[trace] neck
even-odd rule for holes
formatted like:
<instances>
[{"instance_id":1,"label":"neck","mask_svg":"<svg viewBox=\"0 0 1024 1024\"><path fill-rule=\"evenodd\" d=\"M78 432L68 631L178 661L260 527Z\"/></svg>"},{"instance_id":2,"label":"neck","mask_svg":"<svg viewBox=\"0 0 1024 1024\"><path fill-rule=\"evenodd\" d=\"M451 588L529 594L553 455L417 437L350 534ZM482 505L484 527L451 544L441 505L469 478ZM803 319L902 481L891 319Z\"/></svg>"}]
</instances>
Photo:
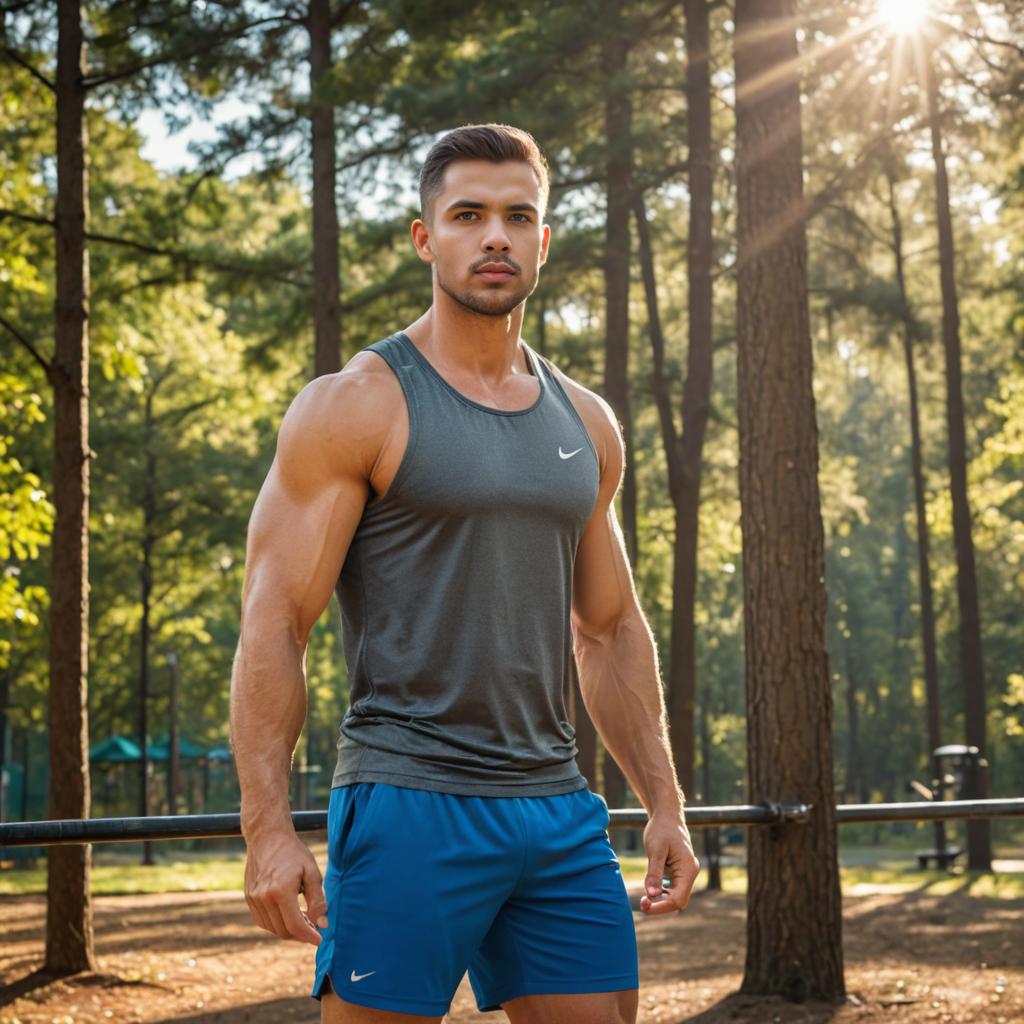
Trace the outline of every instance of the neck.
<instances>
[{"instance_id":1,"label":"neck","mask_svg":"<svg viewBox=\"0 0 1024 1024\"><path fill-rule=\"evenodd\" d=\"M441 291L429 309L404 331L435 362L461 369L468 373L494 381L499 381L516 372L530 373L520 345L520 333L525 307L525 301L505 316L488 316L476 313L460 305Z\"/></svg>"}]
</instances>

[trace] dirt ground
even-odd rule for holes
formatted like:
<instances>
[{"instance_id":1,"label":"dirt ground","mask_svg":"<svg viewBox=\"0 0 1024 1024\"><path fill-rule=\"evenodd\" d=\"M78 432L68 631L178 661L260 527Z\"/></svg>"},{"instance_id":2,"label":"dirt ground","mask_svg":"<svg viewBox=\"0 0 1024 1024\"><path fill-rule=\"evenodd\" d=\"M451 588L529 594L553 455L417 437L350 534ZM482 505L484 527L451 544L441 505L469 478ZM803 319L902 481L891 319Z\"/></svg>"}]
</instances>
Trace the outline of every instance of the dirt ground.
<instances>
[{"instance_id":1,"label":"dirt ground","mask_svg":"<svg viewBox=\"0 0 1024 1024\"><path fill-rule=\"evenodd\" d=\"M1022 1024L1024 1015L1024 900L986 899L959 893L943 896L918 893L851 895L844 898L844 939L848 1001L838 1007L735 995L743 974L745 897L733 893L696 894L684 913L654 918L635 915L641 963L640 1024L773 1024L874 1021ZM254 926L240 892L103 897L94 900L96 945L101 972L54 983L33 974L41 960L46 904L41 896L3 897L0 907L0 1024L72 1024L181 1022L185 1024L271 1024L319 1021L319 1005L308 996L313 976L313 947L272 938ZM463 979L448 1016L449 1023L506 1020L503 1012L478 1013L467 978Z\"/></svg>"}]
</instances>

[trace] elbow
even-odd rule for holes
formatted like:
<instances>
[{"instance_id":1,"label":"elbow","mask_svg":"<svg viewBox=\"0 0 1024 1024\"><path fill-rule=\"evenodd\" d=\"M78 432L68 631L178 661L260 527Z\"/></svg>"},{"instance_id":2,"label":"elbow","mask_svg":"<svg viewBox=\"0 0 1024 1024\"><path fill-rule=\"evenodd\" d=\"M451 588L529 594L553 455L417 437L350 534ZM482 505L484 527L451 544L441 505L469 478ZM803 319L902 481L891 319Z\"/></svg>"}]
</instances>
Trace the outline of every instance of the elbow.
<instances>
[{"instance_id":1,"label":"elbow","mask_svg":"<svg viewBox=\"0 0 1024 1024\"><path fill-rule=\"evenodd\" d=\"M298 605L282 596L279 590L272 594L268 588L253 586L244 595L239 619L240 646L262 646L270 644L276 647L291 645L298 649L300 653L304 651L314 623L309 622Z\"/></svg>"},{"instance_id":2,"label":"elbow","mask_svg":"<svg viewBox=\"0 0 1024 1024\"><path fill-rule=\"evenodd\" d=\"M628 604L602 610L602 614L573 614L572 623L576 646L597 645L603 646L612 644L626 631L631 631L631 627L644 621L638 609Z\"/></svg>"}]
</instances>

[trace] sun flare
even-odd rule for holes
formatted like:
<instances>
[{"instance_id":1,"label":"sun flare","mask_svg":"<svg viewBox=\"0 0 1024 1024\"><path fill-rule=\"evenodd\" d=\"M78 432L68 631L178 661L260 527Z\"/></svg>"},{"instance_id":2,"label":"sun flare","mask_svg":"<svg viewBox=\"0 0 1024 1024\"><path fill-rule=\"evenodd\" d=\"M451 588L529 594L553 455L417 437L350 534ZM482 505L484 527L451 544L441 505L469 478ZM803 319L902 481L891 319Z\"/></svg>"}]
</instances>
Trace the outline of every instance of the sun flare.
<instances>
[{"instance_id":1,"label":"sun flare","mask_svg":"<svg viewBox=\"0 0 1024 1024\"><path fill-rule=\"evenodd\" d=\"M879 17L893 34L909 34L919 29L927 18L930 5L928 0L878 0Z\"/></svg>"}]
</instances>

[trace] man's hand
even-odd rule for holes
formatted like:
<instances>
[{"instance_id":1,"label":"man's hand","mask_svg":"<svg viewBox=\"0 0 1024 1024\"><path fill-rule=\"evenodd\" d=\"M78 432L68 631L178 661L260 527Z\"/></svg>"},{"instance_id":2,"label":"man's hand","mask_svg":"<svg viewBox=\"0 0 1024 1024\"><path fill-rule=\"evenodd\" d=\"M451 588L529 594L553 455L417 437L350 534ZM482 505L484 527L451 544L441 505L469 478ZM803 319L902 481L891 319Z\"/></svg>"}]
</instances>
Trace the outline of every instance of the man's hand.
<instances>
[{"instance_id":1,"label":"man's hand","mask_svg":"<svg viewBox=\"0 0 1024 1024\"><path fill-rule=\"evenodd\" d=\"M314 920L321 929L327 926L326 903L320 870L312 854L293 832L287 830L268 834L257 840L247 839L247 856L245 874L245 897L255 923L279 937L319 945L322 937L313 925ZM305 897L306 911L302 912L297 904L300 891Z\"/></svg>"},{"instance_id":2,"label":"man's hand","mask_svg":"<svg viewBox=\"0 0 1024 1024\"><path fill-rule=\"evenodd\" d=\"M700 869L700 864L693 851L689 832L684 820L678 815L652 813L644 832L644 843L649 859L649 867L645 880L645 894L641 897L640 908L646 915L679 911L687 907L692 888ZM663 878L668 875L671 888L663 889Z\"/></svg>"}]
</instances>

